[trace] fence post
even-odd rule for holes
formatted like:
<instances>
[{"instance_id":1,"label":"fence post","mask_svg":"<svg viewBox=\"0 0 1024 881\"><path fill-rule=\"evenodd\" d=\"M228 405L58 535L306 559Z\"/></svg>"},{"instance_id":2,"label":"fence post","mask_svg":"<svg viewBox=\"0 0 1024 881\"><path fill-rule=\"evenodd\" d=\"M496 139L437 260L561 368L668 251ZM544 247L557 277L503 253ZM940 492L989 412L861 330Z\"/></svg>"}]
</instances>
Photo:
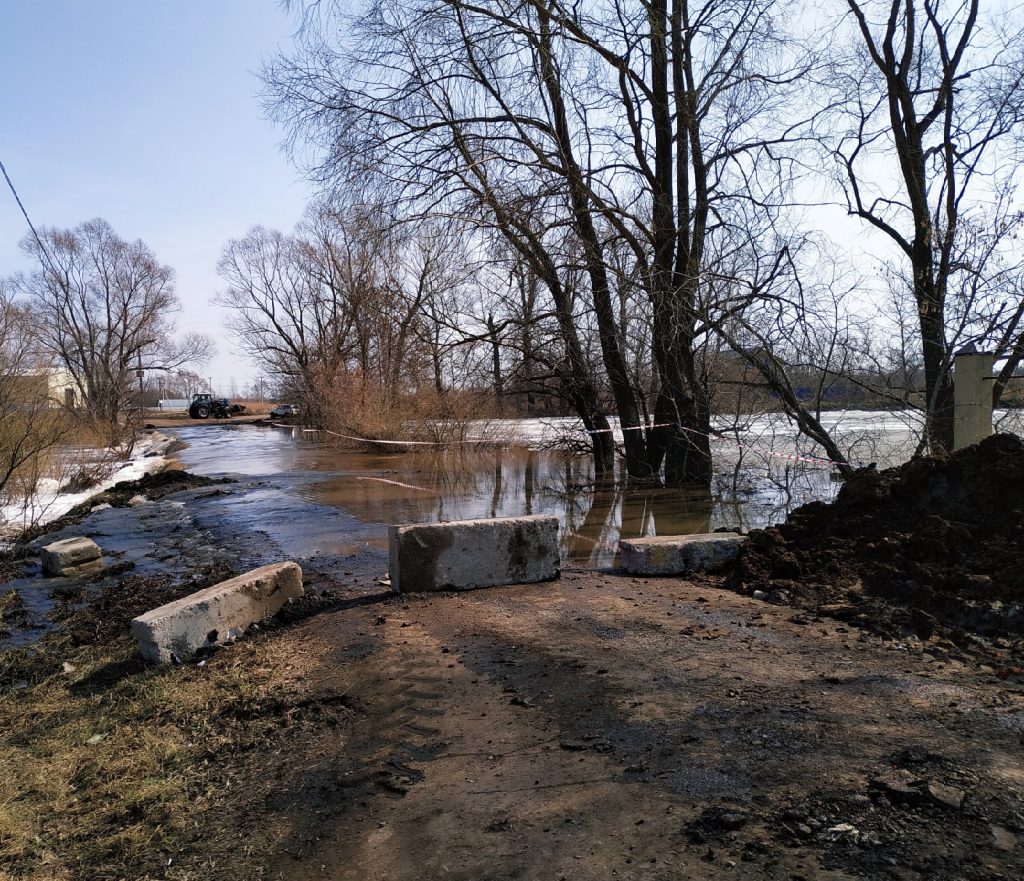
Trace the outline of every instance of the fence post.
<instances>
[{"instance_id":1,"label":"fence post","mask_svg":"<svg viewBox=\"0 0 1024 881\"><path fill-rule=\"evenodd\" d=\"M954 363L954 451L976 443L992 434L993 394L993 372L994 358L993 354L964 351L955 356Z\"/></svg>"}]
</instances>

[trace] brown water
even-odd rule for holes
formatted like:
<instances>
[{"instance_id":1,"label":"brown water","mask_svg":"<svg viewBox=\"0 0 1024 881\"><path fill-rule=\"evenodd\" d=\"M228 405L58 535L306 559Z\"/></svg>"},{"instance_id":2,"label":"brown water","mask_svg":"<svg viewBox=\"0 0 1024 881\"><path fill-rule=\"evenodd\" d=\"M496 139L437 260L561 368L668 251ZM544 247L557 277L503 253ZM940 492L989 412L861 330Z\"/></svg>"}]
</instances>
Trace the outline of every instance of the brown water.
<instances>
[{"instance_id":1,"label":"brown water","mask_svg":"<svg viewBox=\"0 0 1024 881\"><path fill-rule=\"evenodd\" d=\"M190 446L177 455L184 468L208 475L234 474L253 482L251 491L225 503L225 516L246 519L295 555L353 553L363 548L385 552L387 524L540 514L553 515L561 520L564 558L576 564L602 568L614 565L619 537L706 532L721 526L751 528L779 520L791 505L834 491L827 471L805 474L782 492L776 484L758 488L750 476L724 469L711 493L674 490L628 491L621 486L595 484L590 458L556 451L540 451L517 448L384 453L352 451L321 440L319 435L249 426L185 429L177 432Z\"/></svg>"}]
</instances>

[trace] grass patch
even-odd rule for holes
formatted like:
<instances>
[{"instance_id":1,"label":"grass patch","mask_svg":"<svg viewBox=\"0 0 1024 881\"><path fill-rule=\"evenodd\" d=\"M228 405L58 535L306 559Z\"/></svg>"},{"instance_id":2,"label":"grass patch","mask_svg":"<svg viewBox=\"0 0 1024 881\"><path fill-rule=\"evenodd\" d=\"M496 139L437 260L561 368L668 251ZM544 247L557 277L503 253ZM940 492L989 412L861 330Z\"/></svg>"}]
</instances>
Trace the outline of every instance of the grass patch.
<instances>
[{"instance_id":1,"label":"grass patch","mask_svg":"<svg viewBox=\"0 0 1024 881\"><path fill-rule=\"evenodd\" d=\"M126 624L133 615L157 602L201 588L203 584L156 585L131 575L87 607L59 612L63 628L29 649L11 650L0 661L0 879L174 879L261 878L266 859L289 833L288 822L253 820L275 779L286 772L287 758L299 742L337 735L350 713L343 700L310 699L296 666L294 648L284 632L258 634L210 657L203 666L151 666L139 659ZM217 581L224 573L208 573L200 581Z\"/></svg>"}]
</instances>

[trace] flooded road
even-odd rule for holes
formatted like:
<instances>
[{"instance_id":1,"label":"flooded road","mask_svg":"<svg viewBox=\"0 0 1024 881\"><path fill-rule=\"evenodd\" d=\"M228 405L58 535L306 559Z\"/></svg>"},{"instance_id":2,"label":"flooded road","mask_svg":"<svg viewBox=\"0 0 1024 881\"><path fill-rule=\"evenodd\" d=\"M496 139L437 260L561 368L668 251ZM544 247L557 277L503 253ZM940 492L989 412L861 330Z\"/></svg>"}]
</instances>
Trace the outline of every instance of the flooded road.
<instances>
[{"instance_id":1,"label":"flooded road","mask_svg":"<svg viewBox=\"0 0 1024 881\"><path fill-rule=\"evenodd\" d=\"M180 428L174 433L189 446L176 455L181 467L202 475L238 477L245 489L208 506L237 530L264 536L290 558L321 554L370 554L385 568L388 524L545 513L560 518L564 561L602 570L614 566L618 539L650 535L681 535L713 531L719 527L753 529L782 520L787 510L810 499L831 497L838 487L828 467L798 467L771 459L775 471L726 459L710 493L674 490L628 491L622 487L595 485L590 458L557 451L468 447L426 452L361 452L340 448L319 434L290 429L247 426Z\"/></svg>"},{"instance_id":2,"label":"flooded road","mask_svg":"<svg viewBox=\"0 0 1024 881\"><path fill-rule=\"evenodd\" d=\"M802 482L793 480L787 494L752 488L750 476L722 473L711 493L674 490L626 491L622 487L595 485L590 458L556 451L529 450L519 447L383 453L350 451L320 440L320 435L286 429L224 426L177 430L176 434L189 445L176 456L182 468L208 476L234 476L249 488L210 506L235 528L266 536L287 557L347 554L376 556L386 568L387 524L543 514L560 518L564 560L570 564L599 568L615 566L619 537L706 532L719 527L753 528L781 520L790 505L834 492L828 468L801 473Z\"/></svg>"}]
</instances>

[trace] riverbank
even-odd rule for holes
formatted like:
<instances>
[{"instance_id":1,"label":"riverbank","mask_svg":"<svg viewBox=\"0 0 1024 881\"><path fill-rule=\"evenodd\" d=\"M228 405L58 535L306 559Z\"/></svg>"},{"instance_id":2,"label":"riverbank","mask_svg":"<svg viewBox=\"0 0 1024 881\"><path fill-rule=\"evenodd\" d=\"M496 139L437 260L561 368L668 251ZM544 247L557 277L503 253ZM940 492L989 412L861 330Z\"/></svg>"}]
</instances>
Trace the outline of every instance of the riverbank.
<instances>
[{"instance_id":1,"label":"riverbank","mask_svg":"<svg viewBox=\"0 0 1024 881\"><path fill-rule=\"evenodd\" d=\"M206 419L193 419L185 413L170 413L163 415L156 413L148 413L145 420L147 427L159 430L178 428L198 428L231 425L257 425L262 424L269 425L271 420L266 414L243 414L223 419L210 418Z\"/></svg>"},{"instance_id":2,"label":"riverbank","mask_svg":"<svg viewBox=\"0 0 1024 881\"><path fill-rule=\"evenodd\" d=\"M179 445L177 439L170 435L155 431L147 431L137 439L128 458L124 458L115 450L77 451L79 473L89 473L89 486L67 492L67 486L57 479L44 477L38 481L33 492L25 498L0 506L0 540L13 537L30 528L45 526L65 516L71 511L118 483L137 480L147 474L157 473L167 466L170 453Z\"/></svg>"}]
</instances>

